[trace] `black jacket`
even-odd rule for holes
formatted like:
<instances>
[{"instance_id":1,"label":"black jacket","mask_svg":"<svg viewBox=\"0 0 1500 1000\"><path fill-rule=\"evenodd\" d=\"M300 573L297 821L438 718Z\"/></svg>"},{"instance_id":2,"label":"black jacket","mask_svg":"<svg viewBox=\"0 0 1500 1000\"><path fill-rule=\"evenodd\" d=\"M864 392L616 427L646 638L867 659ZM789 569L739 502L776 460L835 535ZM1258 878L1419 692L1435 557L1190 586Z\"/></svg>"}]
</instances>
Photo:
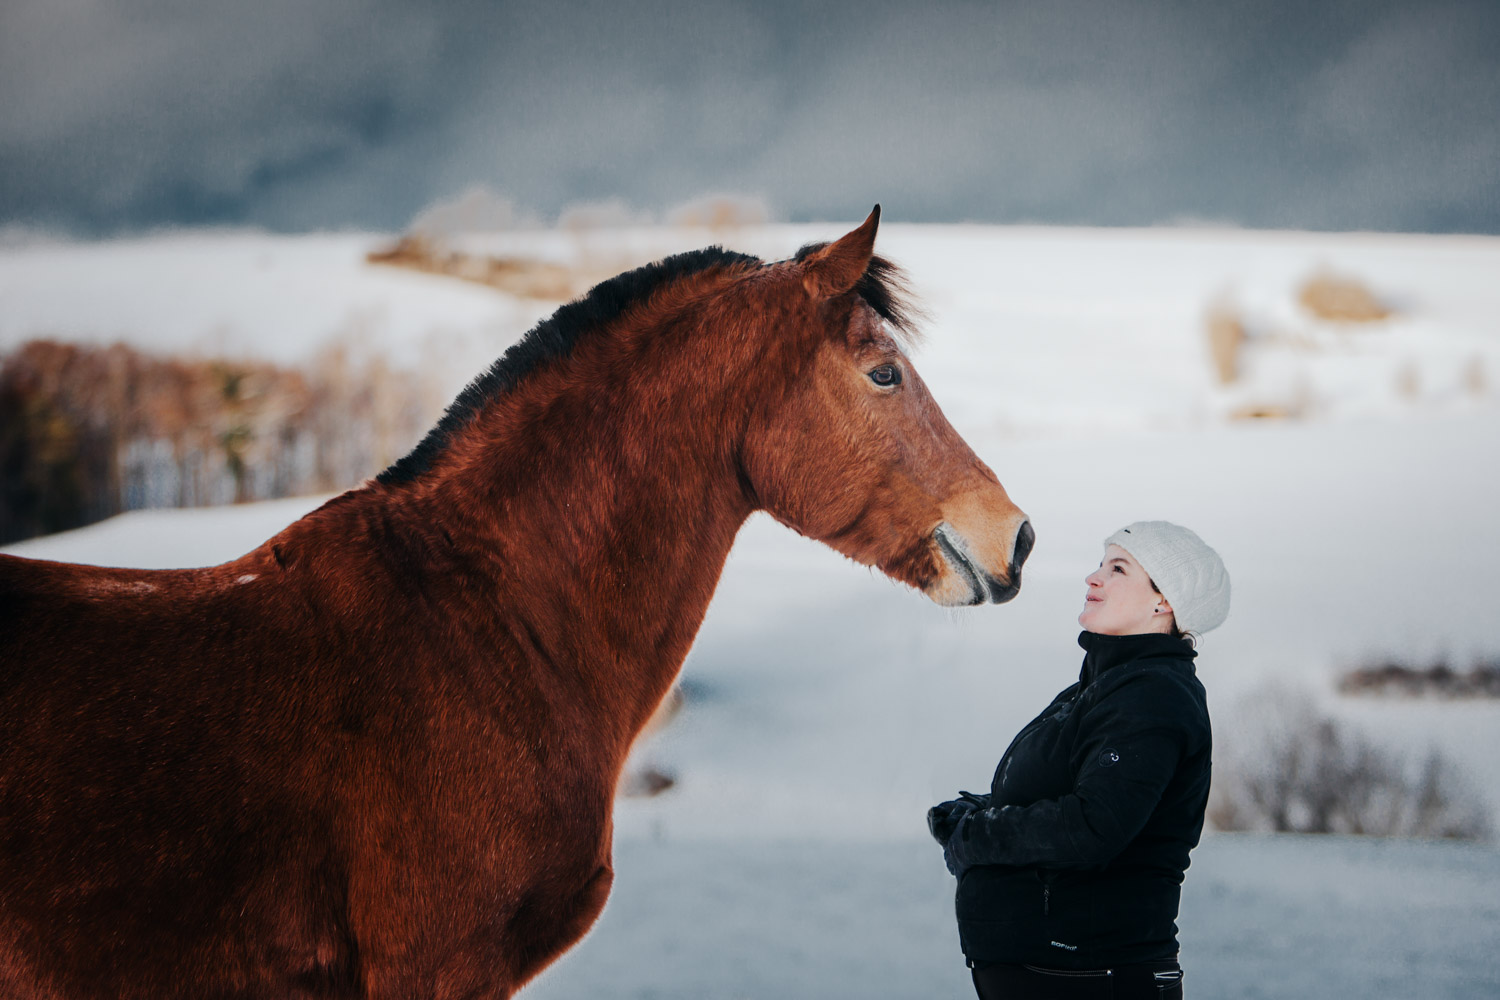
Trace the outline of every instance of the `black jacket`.
<instances>
[{"instance_id":1,"label":"black jacket","mask_svg":"<svg viewBox=\"0 0 1500 1000\"><path fill-rule=\"evenodd\" d=\"M989 805L964 817L949 842L960 867L956 904L962 947L969 959L1033 964L1064 968L1092 968L1175 956L1180 884L1201 832L1210 779L1211 733L1204 692L1192 665L1195 653L1188 642L1159 634L1116 637L1084 632L1078 640L1087 653L1078 683L1065 690L1011 742L994 775Z\"/></svg>"}]
</instances>

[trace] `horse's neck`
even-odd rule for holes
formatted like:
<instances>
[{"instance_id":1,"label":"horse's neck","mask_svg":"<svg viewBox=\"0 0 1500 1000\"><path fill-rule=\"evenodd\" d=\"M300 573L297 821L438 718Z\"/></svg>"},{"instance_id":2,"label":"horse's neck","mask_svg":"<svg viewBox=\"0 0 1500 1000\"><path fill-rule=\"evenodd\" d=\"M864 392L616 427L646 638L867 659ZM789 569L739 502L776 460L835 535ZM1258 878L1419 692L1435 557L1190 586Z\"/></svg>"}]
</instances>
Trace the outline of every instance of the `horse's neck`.
<instances>
[{"instance_id":1,"label":"horse's neck","mask_svg":"<svg viewBox=\"0 0 1500 1000\"><path fill-rule=\"evenodd\" d=\"M738 529L752 509L739 482L718 401L703 399L688 404L676 393L670 411L648 392L622 391L606 406L595 393L581 391L537 408L491 404L452 447L465 458L447 468L431 488L427 506L459 543L480 557L495 588L498 619L568 684L576 679L576 695L583 704L594 699L628 745L669 689L702 621ZM521 411L539 414L521 423L515 415Z\"/></svg>"}]
</instances>

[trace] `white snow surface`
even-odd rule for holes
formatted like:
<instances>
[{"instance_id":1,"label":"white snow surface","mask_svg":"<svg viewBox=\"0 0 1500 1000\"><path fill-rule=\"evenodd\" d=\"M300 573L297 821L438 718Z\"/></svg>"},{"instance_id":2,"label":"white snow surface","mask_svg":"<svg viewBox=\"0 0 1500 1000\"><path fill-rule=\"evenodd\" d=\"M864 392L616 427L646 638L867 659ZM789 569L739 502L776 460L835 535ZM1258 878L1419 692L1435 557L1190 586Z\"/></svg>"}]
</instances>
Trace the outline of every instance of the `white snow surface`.
<instances>
[{"instance_id":1,"label":"white snow surface","mask_svg":"<svg viewBox=\"0 0 1500 1000\"><path fill-rule=\"evenodd\" d=\"M949 612L757 514L743 529L683 675L689 701L670 726L638 747L635 761L674 774L678 784L655 799L622 799L616 809L618 887L596 931L527 993L539 997L966 996L947 896L952 885L922 823L925 807L962 789L982 790L1011 735L1077 674L1076 614L1103 536L1135 518L1165 518L1189 525L1220 551L1234 579L1232 616L1200 644L1199 669L1218 731L1233 731L1236 701L1272 682L1289 685L1388 748L1412 756L1436 746L1463 768L1494 813L1500 806L1500 705L1490 702L1349 700L1334 693L1337 671L1379 655L1468 661L1500 654L1500 616L1493 610L1500 521L1500 239L1236 232L885 226L878 249L905 266L930 315L914 361L954 424L1032 517L1039 538L1019 598L1006 606ZM0 351L36 334L93 342L121 338L148 349L228 351L295 361L363 316L400 363L452 363L455 385L551 309L474 286L362 264L381 236L280 237L238 234L0 248ZM1500 853L1492 846L1217 834L1197 849L1180 919L1190 993L1198 995L1500 996ZM5 550L32 557L135 566L205 565L241 554L325 498L303 498L217 510L139 512ZM648 257L712 241L701 231L631 230L590 234L507 233L475 245L568 260L587 253ZM1295 284L1320 267L1359 278L1398 311L1382 325L1343 328L1308 317L1295 306ZM1201 330L1205 307L1231 300L1252 333L1244 382L1228 390L1214 384ZM738 233L730 244L773 260L842 228L777 226ZM1297 398L1300 421L1237 423L1225 417L1235 406Z\"/></svg>"}]
</instances>

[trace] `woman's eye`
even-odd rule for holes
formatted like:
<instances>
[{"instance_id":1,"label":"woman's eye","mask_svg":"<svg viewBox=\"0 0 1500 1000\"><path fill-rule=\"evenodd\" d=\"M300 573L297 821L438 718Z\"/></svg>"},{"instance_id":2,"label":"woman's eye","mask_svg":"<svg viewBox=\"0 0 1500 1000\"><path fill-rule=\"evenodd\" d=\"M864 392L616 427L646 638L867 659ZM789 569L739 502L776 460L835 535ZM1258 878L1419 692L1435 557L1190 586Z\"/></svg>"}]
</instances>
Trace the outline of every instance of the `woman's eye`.
<instances>
[{"instance_id":1,"label":"woman's eye","mask_svg":"<svg viewBox=\"0 0 1500 1000\"><path fill-rule=\"evenodd\" d=\"M892 365L882 365L875 368L868 373L868 377L878 386L887 387L899 385L902 379L900 369Z\"/></svg>"},{"instance_id":2,"label":"woman's eye","mask_svg":"<svg viewBox=\"0 0 1500 1000\"><path fill-rule=\"evenodd\" d=\"M1125 571L1123 567L1119 565L1116 565L1112 568L1114 572L1119 573L1123 575Z\"/></svg>"}]
</instances>

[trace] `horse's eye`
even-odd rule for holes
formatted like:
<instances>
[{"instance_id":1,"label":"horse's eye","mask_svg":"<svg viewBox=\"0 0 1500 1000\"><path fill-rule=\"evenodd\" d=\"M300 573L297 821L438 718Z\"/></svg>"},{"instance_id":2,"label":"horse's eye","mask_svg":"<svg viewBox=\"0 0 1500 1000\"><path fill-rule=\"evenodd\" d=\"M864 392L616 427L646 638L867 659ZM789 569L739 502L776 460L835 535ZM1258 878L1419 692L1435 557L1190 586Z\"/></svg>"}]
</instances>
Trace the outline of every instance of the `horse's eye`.
<instances>
[{"instance_id":1,"label":"horse's eye","mask_svg":"<svg viewBox=\"0 0 1500 1000\"><path fill-rule=\"evenodd\" d=\"M878 386L887 387L898 385L902 382L901 370L894 365L882 365L875 368L868 373L868 377Z\"/></svg>"}]
</instances>

